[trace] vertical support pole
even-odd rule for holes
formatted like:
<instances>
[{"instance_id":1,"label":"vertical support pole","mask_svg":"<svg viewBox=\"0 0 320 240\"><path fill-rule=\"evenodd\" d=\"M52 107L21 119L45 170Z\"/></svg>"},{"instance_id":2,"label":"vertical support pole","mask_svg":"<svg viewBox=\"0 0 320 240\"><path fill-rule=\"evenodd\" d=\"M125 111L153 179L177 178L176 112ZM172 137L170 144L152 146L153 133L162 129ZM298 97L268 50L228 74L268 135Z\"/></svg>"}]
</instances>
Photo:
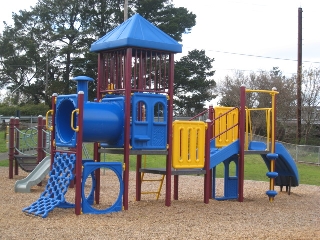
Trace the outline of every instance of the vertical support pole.
<instances>
[{"instance_id":1,"label":"vertical support pole","mask_svg":"<svg viewBox=\"0 0 320 240\"><path fill-rule=\"evenodd\" d=\"M178 200L179 196L178 197L179 191L179 175L174 175L174 200Z\"/></svg>"},{"instance_id":2,"label":"vertical support pole","mask_svg":"<svg viewBox=\"0 0 320 240\"><path fill-rule=\"evenodd\" d=\"M13 170L14 152L14 146L15 136L14 123L15 125L14 117L11 117L9 123L9 155L9 179L12 179L13 177Z\"/></svg>"},{"instance_id":3,"label":"vertical support pole","mask_svg":"<svg viewBox=\"0 0 320 240\"><path fill-rule=\"evenodd\" d=\"M210 140L211 142L211 140L214 136L215 132L214 134L215 129L213 125L214 124L213 120L214 122L214 109L212 105L210 105L208 111L209 109L209 113L208 116L211 121L212 121L211 128L212 128L211 132L209 132L210 136ZM210 185L209 190L210 198L214 197L213 196L213 190L214 188L215 190L215 186L213 189L213 182L214 173L215 169L213 168L211 169L210 170ZM209 149L210 147L210 143L209 144Z\"/></svg>"},{"instance_id":4,"label":"vertical support pole","mask_svg":"<svg viewBox=\"0 0 320 240\"><path fill-rule=\"evenodd\" d=\"M171 205L171 186L172 168L171 170L172 164L172 133L173 113L173 93L174 73L174 54L170 52L169 59L169 72L168 95L169 99L168 100L168 122L167 120L168 128L167 140L168 144L168 153L166 161L166 190L165 203L166 207Z\"/></svg>"},{"instance_id":5,"label":"vertical support pole","mask_svg":"<svg viewBox=\"0 0 320 240\"><path fill-rule=\"evenodd\" d=\"M102 97L102 95L100 91L101 89L102 84L103 86L102 82L105 81L104 68L104 64L103 53L98 53L98 74L97 79L98 77L97 86L97 101L99 101Z\"/></svg>"},{"instance_id":6,"label":"vertical support pole","mask_svg":"<svg viewBox=\"0 0 320 240\"><path fill-rule=\"evenodd\" d=\"M39 115L37 119L37 137L38 135L37 144L37 162L40 163L42 161L43 157L43 125L43 119L41 115Z\"/></svg>"},{"instance_id":7,"label":"vertical support pole","mask_svg":"<svg viewBox=\"0 0 320 240\"><path fill-rule=\"evenodd\" d=\"M138 154L136 158L136 201L140 201L141 199L141 185L142 183L141 174L139 171L142 165L142 155ZM145 75L145 71L144 66L145 62L143 61L142 60L142 51L140 54L140 58L139 62L142 64L139 64L139 77L138 86L137 86L139 90L146 89L146 81L142 81L142 80ZM137 106L133 106L133 108L137 108L139 109L134 109L131 111L137 111L139 112L138 116L140 121L145 121L146 119L146 110L144 106L141 105L143 104L138 104Z\"/></svg>"},{"instance_id":8,"label":"vertical support pole","mask_svg":"<svg viewBox=\"0 0 320 240\"><path fill-rule=\"evenodd\" d=\"M51 129L47 129L51 131L51 140L50 138L51 146L50 150L51 162L50 168L52 171L53 161L54 163L54 158L56 150L55 137L55 123L56 105L56 99L58 95L57 93L54 93L52 96L51 100L52 104L51 103L52 107L51 124ZM48 127L49 125L49 123L45 123L47 124Z\"/></svg>"},{"instance_id":9,"label":"vertical support pole","mask_svg":"<svg viewBox=\"0 0 320 240\"><path fill-rule=\"evenodd\" d=\"M38 136L37 143L37 163L39 164L42 160L44 158L43 143L43 118L40 114L37 119L37 138ZM42 185L42 181L37 185L40 186Z\"/></svg>"},{"instance_id":10,"label":"vertical support pole","mask_svg":"<svg viewBox=\"0 0 320 240\"><path fill-rule=\"evenodd\" d=\"M298 43L297 70L297 144L300 144L301 138L301 120L302 102L301 95L302 89L301 85L302 79L302 12L303 12L301 7L299 8L298 9Z\"/></svg>"},{"instance_id":11,"label":"vertical support pole","mask_svg":"<svg viewBox=\"0 0 320 240\"><path fill-rule=\"evenodd\" d=\"M43 155L42 160L46 155L46 150L44 150L48 147L47 144L47 133L45 132L43 134L43 140L42 144L43 150L42 148L43 152ZM45 131L46 130L46 119L44 118L42 118L42 131Z\"/></svg>"},{"instance_id":12,"label":"vertical support pole","mask_svg":"<svg viewBox=\"0 0 320 240\"><path fill-rule=\"evenodd\" d=\"M125 110L124 143L124 171L123 180L124 184L123 203L124 210L128 210L128 206L129 184L129 167L130 145L130 122L131 94L131 79L132 57L132 48L128 48L127 50L126 48L125 65L125 74L124 78L125 84Z\"/></svg>"},{"instance_id":13,"label":"vertical support pole","mask_svg":"<svg viewBox=\"0 0 320 240\"><path fill-rule=\"evenodd\" d=\"M271 129L272 127L271 134L271 153L275 153L275 148L276 122L276 90L277 90L276 88L272 88L271 96L272 98L272 123ZM270 172L275 172L275 159L271 159L270 164ZM274 191L275 178L270 178L270 190ZM274 198L274 196L269 196L269 201L272 202L273 202Z\"/></svg>"},{"instance_id":14,"label":"vertical support pole","mask_svg":"<svg viewBox=\"0 0 320 240\"><path fill-rule=\"evenodd\" d=\"M100 173L100 168L95 171L96 184L95 193L95 203L98 204L100 203ZM94 149L93 158L95 162L100 162L101 160L101 153L99 153L99 149L100 149L99 143L95 142L94 145Z\"/></svg>"},{"instance_id":15,"label":"vertical support pole","mask_svg":"<svg viewBox=\"0 0 320 240\"><path fill-rule=\"evenodd\" d=\"M204 203L208 204L209 203L210 193L210 186L212 186L210 183L211 178L210 169L210 136L213 130L212 129L212 123L210 119L207 119L206 121L207 125L206 134L205 139L206 137L205 144L205 168L206 172L204 178Z\"/></svg>"},{"instance_id":16,"label":"vertical support pole","mask_svg":"<svg viewBox=\"0 0 320 240\"><path fill-rule=\"evenodd\" d=\"M81 194L82 182L81 184L82 178L82 155L83 125L83 119L84 99L84 92L79 90L78 95L78 108L79 110L77 120L77 124L79 128L79 130L77 134L77 140L76 138L77 143L76 148L76 165L75 169L76 175L76 179L75 183L76 187L75 194L75 214L80 216L81 212Z\"/></svg>"},{"instance_id":17,"label":"vertical support pole","mask_svg":"<svg viewBox=\"0 0 320 240\"><path fill-rule=\"evenodd\" d=\"M97 91L97 97L95 100L95 102L99 102L101 98L102 97L100 92L101 82L103 78L103 73L104 69L101 67L105 66L103 64L103 55L104 54L100 53L98 55L98 72ZM95 171L96 183L95 196L95 200L96 204L99 204L100 202L100 174L101 176L100 168ZM93 155L94 161L99 162L101 162L101 153L99 153L99 149L101 148L99 143L95 142L94 145L94 151Z\"/></svg>"},{"instance_id":18,"label":"vertical support pole","mask_svg":"<svg viewBox=\"0 0 320 240\"><path fill-rule=\"evenodd\" d=\"M245 136L245 118L246 114L245 110L246 102L246 89L244 85L243 84L240 88L240 104L239 125L239 139L240 143L239 156L238 180L238 200L239 202L243 202L244 196L243 198L244 182L244 156Z\"/></svg>"},{"instance_id":19,"label":"vertical support pole","mask_svg":"<svg viewBox=\"0 0 320 240\"><path fill-rule=\"evenodd\" d=\"M212 105L210 105L209 108L208 117L211 121L212 123L214 120L214 109ZM212 127L212 131L210 133L210 139L212 139L214 137L215 133L214 134L215 129L216 128Z\"/></svg>"},{"instance_id":20,"label":"vertical support pole","mask_svg":"<svg viewBox=\"0 0 320 240\"><path fill-rule=\"evenodd\" d=\"M18 130L19 130L19 117L16 117L14 120L15 123L14 123L16 131L15 138L15 147L14 154L17 155L18 155L18 151L15 149L19 149L20 143L20 134ZM19 169L18 163L16 159L15 160L14 169L15 175L18 175Z\"/></svg>"},{"instance_id":21,"label":"vertical support pole","mask_svg":"<svg viewBox=\"0 0 320 240\"><path fill-rule=\"evenodd\" d=\"M140 167L141 169L142 163L142 155L137 155L136 170L136 201L140 201L141 199L141 173L139 171Z\"/></svg>"}]
</instances>

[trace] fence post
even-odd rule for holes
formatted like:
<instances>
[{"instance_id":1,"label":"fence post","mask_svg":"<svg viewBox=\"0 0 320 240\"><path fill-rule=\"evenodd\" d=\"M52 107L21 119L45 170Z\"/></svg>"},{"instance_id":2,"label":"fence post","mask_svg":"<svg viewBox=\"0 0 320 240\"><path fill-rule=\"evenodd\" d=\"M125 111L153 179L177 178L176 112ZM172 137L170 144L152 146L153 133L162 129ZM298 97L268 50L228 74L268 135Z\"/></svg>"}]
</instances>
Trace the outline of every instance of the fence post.
<instances>
[{"instance_id":1,"label":"fence post","mask_svg":"<svg viewBox=\"0 0 320 240\"><path fill-rule=\"evenodd\" d=\"M17 117L14 119L15 133L16 131L15 138L15 147L14 154L17 155L18 155L18 153L17 148L18 150L20 145L20 141L19 124L20 124L19 121L19 117ZM19 169L18 163L16 159L15 160L15 167L14 165L15 171L15 175L18 175ZM20 116L20 111L19 114Z\"/></svg>"},{"instance_id":2,"label":"fence post","mask_svg":"<svg viewBox=\"0 0 320 240\"><path fill-rule=\"evenodd\" d=\"M9 156L9 179L12 179L13 177L13 170L14 152L14 145L15 137L14 130L14 126L15 120L14 122L14 117L11 117L9 123Z\"/></svg>"},{"instance_id":3,"label":"fence post","mask_svg":"<svg viewBox=\"0 0 320 240\"><path fill-rule=\"evenodd\" d=\"M43 144L43 118L40 114L38 117L37 124L37 137L38 135L37 144L37 162L40 163L44 157Z\"/></svg>"},{"instance_id":4,"label":"fence post","mask_svg":"<svg viewBox=\"0 0 320 240\"><path fill-rule=\"evenodd\" d=\"M46 123L46 119L44 118L42 118L42 137L43 135L42 141L43 139L42 144L43 156L42 160L46 155L47 151L46 150L48 146L48 142L46 141L50 141L50 137L48 140L47 138ZM51 132L49 131L48 131L49 133Z\"/></svg>"}]
</instances>

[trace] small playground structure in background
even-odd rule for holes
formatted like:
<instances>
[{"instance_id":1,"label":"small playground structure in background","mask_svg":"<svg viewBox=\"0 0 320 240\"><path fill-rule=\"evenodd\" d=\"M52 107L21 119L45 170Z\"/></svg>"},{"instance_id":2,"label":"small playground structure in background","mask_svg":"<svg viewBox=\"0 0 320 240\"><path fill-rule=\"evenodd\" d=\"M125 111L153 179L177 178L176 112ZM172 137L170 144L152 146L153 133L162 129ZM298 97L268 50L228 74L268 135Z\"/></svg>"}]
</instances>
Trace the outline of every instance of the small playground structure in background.
<instances>
[{"instance_id":1,"label":"small playground structure in background","mask_svg":"<svg viewBox=\"0 0 320 240\"><path fill-rule=\"evenodd\" d=\"M25 130L21 130L20 127L21 123L19 117L11 117L9 123L7 127L7 146L9 154L9 159L13 160L15 161L9 161L9 178L13 178L13 173L18 176L19 167L27 172L31 172L42 160L46 155L50 154L50 131L46 130L45 125L45 120L42 116L38 116L37 126L28 128Z\"/></svg>"},{"instance_id":2,"label":"small playground structure in background","mask_svg":"<svg viewBox=\"0 0 320 240\"><path fill-rule=\"evenodd\" d=\"M136 155L136 200L140 201L142 192L141 187L145 173L160 175L160 189L155 193L159 195L163 181L165 180L165 206L171 206L171 179L174 178L174 199L178 200L179 175L204 174L204 203L209 203L209 199L223 200L236 199L242 203L244 199L243 187L244 183L244 154L260 154L267 167L266 174L270 179L270 188L265 192L272 202L277 193L274 188L275 185L291 187L299 186L299 178L296 166L291 156L281 143L276 142L275 136L276 120L276 89L268 90L250 90L242 86L240 90L240 107L211 107L188 121L173 121L173 98L174 54L182 51L181 45L139 15L138 13L91 45L91 52L98 52L98 65L97 96L94 102L88 101L88 84L95 80L86 76L77 76L72 79L77 82L77 93L66 95L52 94L52 108L46 115L45 128L41 119L38 129L39 146L44 146L48 139L39 133L46 129L50 131L50 161L42 148L38 147L39 165L30 174L38 180L43 176L45 169L50 170L48 183L39 199L22 210L29 214L45 217L56 207L74 208L76 216L82 213L102 214L128 209L129 167L129 155ZM101 169L109 169L119 181L119 192L115 193L115 201L105 209L99 209L101 188ZM267 142L251 141L252 125L250 113L257 110L266 112ZM245 99L248 92L271 95L272 107L261 109L246 109ZM166 157L166 168L148 168L142 165L143 156L162 155ZM216 165L224 163L224 196L215 196ZM101 162L101 153L106 154L122 154L121 162ZM83 158L83 143L91 143L93 147L93 159ZM66 202L65 195L70 185L75 188L74 202ZM10 137L10 171L13 169L14 155L14 140ZM26 179L23 184L36 183L35 179ZM195 121L201 115L206 115L206 121ZM13 127L10 123L10 135L14 137ZM41 168L41 163L45 160L46 166ZM236 169L231 173L232 166Z\"/></svg>"}]
</instances>

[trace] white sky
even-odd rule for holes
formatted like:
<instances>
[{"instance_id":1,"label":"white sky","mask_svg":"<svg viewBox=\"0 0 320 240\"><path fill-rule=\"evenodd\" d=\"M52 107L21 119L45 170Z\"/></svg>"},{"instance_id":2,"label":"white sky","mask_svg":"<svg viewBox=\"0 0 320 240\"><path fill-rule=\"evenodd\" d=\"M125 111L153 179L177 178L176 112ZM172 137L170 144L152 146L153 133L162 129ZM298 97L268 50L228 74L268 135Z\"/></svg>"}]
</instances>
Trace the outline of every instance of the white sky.
<instances>
[{"instance_id":1,"label":"white sky","mask_svg":"<svg viewBox=\"0 0 320 240\"><path fill-rule=\"evenodd\" d=\"M319 15L320 4L320 0L250 0L225 0L221 1L213 0L198 0L194 1L176 0L172 0L176 6L183 6L197 15L197 25L192 29L191 33L183 37L183 56L189 51L195 49L204 49L209 57L215 58L214 67L216 71L216 80L222 79L227 74L232 74L233 69L253 71L264 70L270 71L274 67L279 67L285 75L290 76L297 72L298 16L298 8L301 7L303 11L302 27L303 41L302 54L303 52L303 68L320 67L320 33L318 24L320 23L320 13ZM240 54L270 57L266 58L244 56ZM274 58L285 59L291 60L278 60Z\"/></svg>"},{"instance_id":2,"label":"white sky","mask_svg":"<svg viewBox=\"0 0 320 240\"><path fill-rule=\"evenodd\" d=\"M301 7L303 11L303 18L302 22L303 28L303 65L304 69L320 66L320 33L319 29L320 17L319 11L320 7L320 0L314 0L219 0L172 0L176 7L183 6L197 15L196 21L196 25L191 31L191 33L183 36L183 54L177 54L176 59L178 59L189 51L195 49L204 49L209 57L216 58L213 67L216 71L215 80L218 81L228 74L231 74L234 69L249 71L270 70L274 67L279 67L285 75L290 76L296 73L297 67L298 8ZM22 9L28 9L36 4L37 0L11 0L2 6L0 10L0 32L3 28L3 20L11 24L11 12L17 12ZM247 55L264 56L262 57L250 57L243 55Z\"/></svg>"}]
</instances>

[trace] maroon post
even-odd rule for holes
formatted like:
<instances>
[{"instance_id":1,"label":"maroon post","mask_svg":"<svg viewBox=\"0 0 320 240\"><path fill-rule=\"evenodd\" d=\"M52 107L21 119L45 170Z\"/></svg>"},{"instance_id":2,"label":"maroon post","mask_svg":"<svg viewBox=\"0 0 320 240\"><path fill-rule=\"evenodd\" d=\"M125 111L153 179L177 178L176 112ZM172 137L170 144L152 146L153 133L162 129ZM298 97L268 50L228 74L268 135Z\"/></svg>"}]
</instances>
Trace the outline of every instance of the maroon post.
<instances>
[{"instance_id":1,"label":"maroon post","mask_svg":"<svg viewBox=\"0 0 320 240\"><path fill-rule=\"evenodd\" d=\"M46 156L46 152L45 150L47 147L47 135L48 134L44 133L41 135L43 136L42 139L43 140L42 143L43 156L42 159ZM44 132L46 129L46 119L44 118L42 118L42 128Z\"/></svg>"},{"instance_id":2,"label":"maroon post","mask_svg":"<svg viewBox=\"0 0 320 240\"><path fill-rule=\"evenodd\" d=\"M101 86L100 85L102 81L102 79L100 79L100 76L103 76L103 68L102 68L104 61L103 54L99 53L98 56L98 70L97 79L98 77L97 86L97 96L95 102L98 102L101 98L101 94L99 90L101 89ZM100 202L100 168L95 171L96 179L95 199L96 204L99 204ZM94 146L94 154L93 152L94 161L99 162L101 161L101 153L99 153L100 145L98 142L95 142L93 148Z\"/></svg>"},{"instance_id":3,"label":"maroon post","mask_svg":"<svg viewBox=\"0 0 320 240\"><path fill-rule=\"evenodd\" d=\"M142 157L141 155L137 155L136 170L136 201L140 201L141 199L141 182L142 184L141 173L139 171L140 167L141 169L142 163Z\"/></svg>"},{"instance_id":4,"label":"maroon post","mask_svg":"<svg viewBox=\"0 0 320 240\"><path fill-rule=\"evenodd\" d=\"M212 198L212 191L213 191L212 187L213 183L212 185L213 179L213 168L211 168L210 171L210 184L209 188L210 198ZM211 121L213 122L214 118L214 109L212 105L210 105L209 108L209 112L208 116ZM211 140L214 136L214 131L215 131L212 123L211 125L211 129L213 129L209 132L210 140L211 142Z\"/></svg>"},{"instance_id":5,"label":"maroon post","mask_svg":"<svg viewBox=\"0 0 320 240\"><path fill-rule=\"evenodd\" d=\"M51 170L53 165L55 153L56 152L55 137L55 120L56 102L57 95L58 94L54 93L51 100L52 101L52 105L51 124L52 124L50 128L49 126L47 130L50 130L51 132L51 140L50 138L51 143L51 147L50 151L51 157ZM48 127L49 125L49 119L48 118L46 123Z\"/></svg>"},{"instance_id":6,"label":"maroon post","mask_svg":"<svg viewBox=\"0 0 320 240\"><path fill-rule=\"evenodd\" d=\"M239 139L240 143L239 156L238 180L238 200L239 202L243 202L244 196L243 198L244 184L244 156L245 136L245 118L246 114L245 110L246 102L246 89L244 85L243 84L240 88L240 106L239 127Z\"/></svg>"},{"instance_id":7,"label":"maroon post","mask_svg":"<svg viewBox=\"0 0 320 240\"><path fill-rule=\"evenodd\" d=\"M37 119L37 152L37 162L40 163L43 159L45 155L43 148L44 148L43 143L43 118L40 114ZM42 182L41 182L37 185L40 186L42 185Z\"/></svg>"},{"instance_id":8,"label":"maroon post","mask_svg":"<svg viewBox=\"0 0 320 240\"><path fill-rule=\"evenodd\" d=\"M96 204L99 204L100 202L100 168L95 171L96 182L95 195L95 200ZM93 152L94 161L99 162L101 161L101 153L100 155L99 150L100 148L99 143L95 142L94 145L94 154Z\"/></svg>"},{"instance_id":9,"label":"maroon post","mask_svg":"<svg viewBox=\"0 0 320 240\"><path fill-rule=\"evenodd\" d=\"M9 154L8 152L9 158L9 179L12 179L13 177L13 170L14 152L14 133L14 117L11 117L9 123Z\"/></svg>"},{"instance_id":10,"label":"maroon post","mask_svg":"<svg viewBox=\"0 0 320 240\"><path fill-rule=\"evenodd\" d=\"M82 166L82 151L83 131L83 122L84 96L84 92L79 90L78 95L78 114L77 121L78 129L77 138L76 143L77 141L76 150L76 166L75 173L76 171L75 183L76 187L75 192L75 212L76 216L81 214L81 194Z\"/></svg>"},{"instance_id":11,"label":"maroon post","mask_svg":"<svg viewBox=\"0 0 320 240\"><path fill-rule=\"evenodd\" d=\"M17 117L14 119L14 123L15 129L17 129L15 136L15 146L14 155L18 155L18 153L17 149L19 149L20 141L19 142L20 138L20 134L18 130L19 130L19 117ZM15 175L18 175L19 169L17 160L15 159L14 163L15 161L14 167Z\"/></svg>"},{"instance_id":12,"label":"maroon post","mask_svg":"<svg viewBox=\"0 0 320 240\"><path fill-rule=\"evenodd\" d=\"M38 135L37 144L37 162L40 163L44 157L43 144L43 117L40 115L39 114L37 121L37 137Z\"/></svg>"},{"instance_id":13,"label":"maroon post","mask_svg":"<svg viewBox=\"0 0 320 240\"><path fill-rule=\"evenodd\" d=\"M212 123L210 119L208 119L206 120L207 126L205 140L205 169L206 171L204 179L204 203L208 204L209 203L210 193L210 182L211 178L210 169L210 138L212 130Z\"/></svg>"},{"instance_id":14,"label":"maroon post","mask_svg":"<svg viewBox=\"0 0 320 240\"><path fill-rule=\"evenodd\" d=\"M168 150L166 161L166 188L165 205L170 207L171 203L171 190L172 164L172 132L173 112L173 93L174 73L174 55L172 52L169 56L169 80L168 87L169 91L168 110L168 122L167 120L168 126L168 134L167 142L169 147Z\"/></svg>"},{"instance_id":15,"label":"maroon post","mask_svg":"<svg viewBox=\"0 0 320 240\"><path fill-rule=\"evenodd\" d=\"M129 167L130 145L130 117L126 117L124 129L124 169L123 180L124 184L123 203L124 210L128 210L128 206L129 184ZM132 59L132 48L128 48L126 51L125 64L125 98L125 116L130 116L130 111L131 105L130 101L131 97L131 81Z\"/></svg>"}]
</instances>

